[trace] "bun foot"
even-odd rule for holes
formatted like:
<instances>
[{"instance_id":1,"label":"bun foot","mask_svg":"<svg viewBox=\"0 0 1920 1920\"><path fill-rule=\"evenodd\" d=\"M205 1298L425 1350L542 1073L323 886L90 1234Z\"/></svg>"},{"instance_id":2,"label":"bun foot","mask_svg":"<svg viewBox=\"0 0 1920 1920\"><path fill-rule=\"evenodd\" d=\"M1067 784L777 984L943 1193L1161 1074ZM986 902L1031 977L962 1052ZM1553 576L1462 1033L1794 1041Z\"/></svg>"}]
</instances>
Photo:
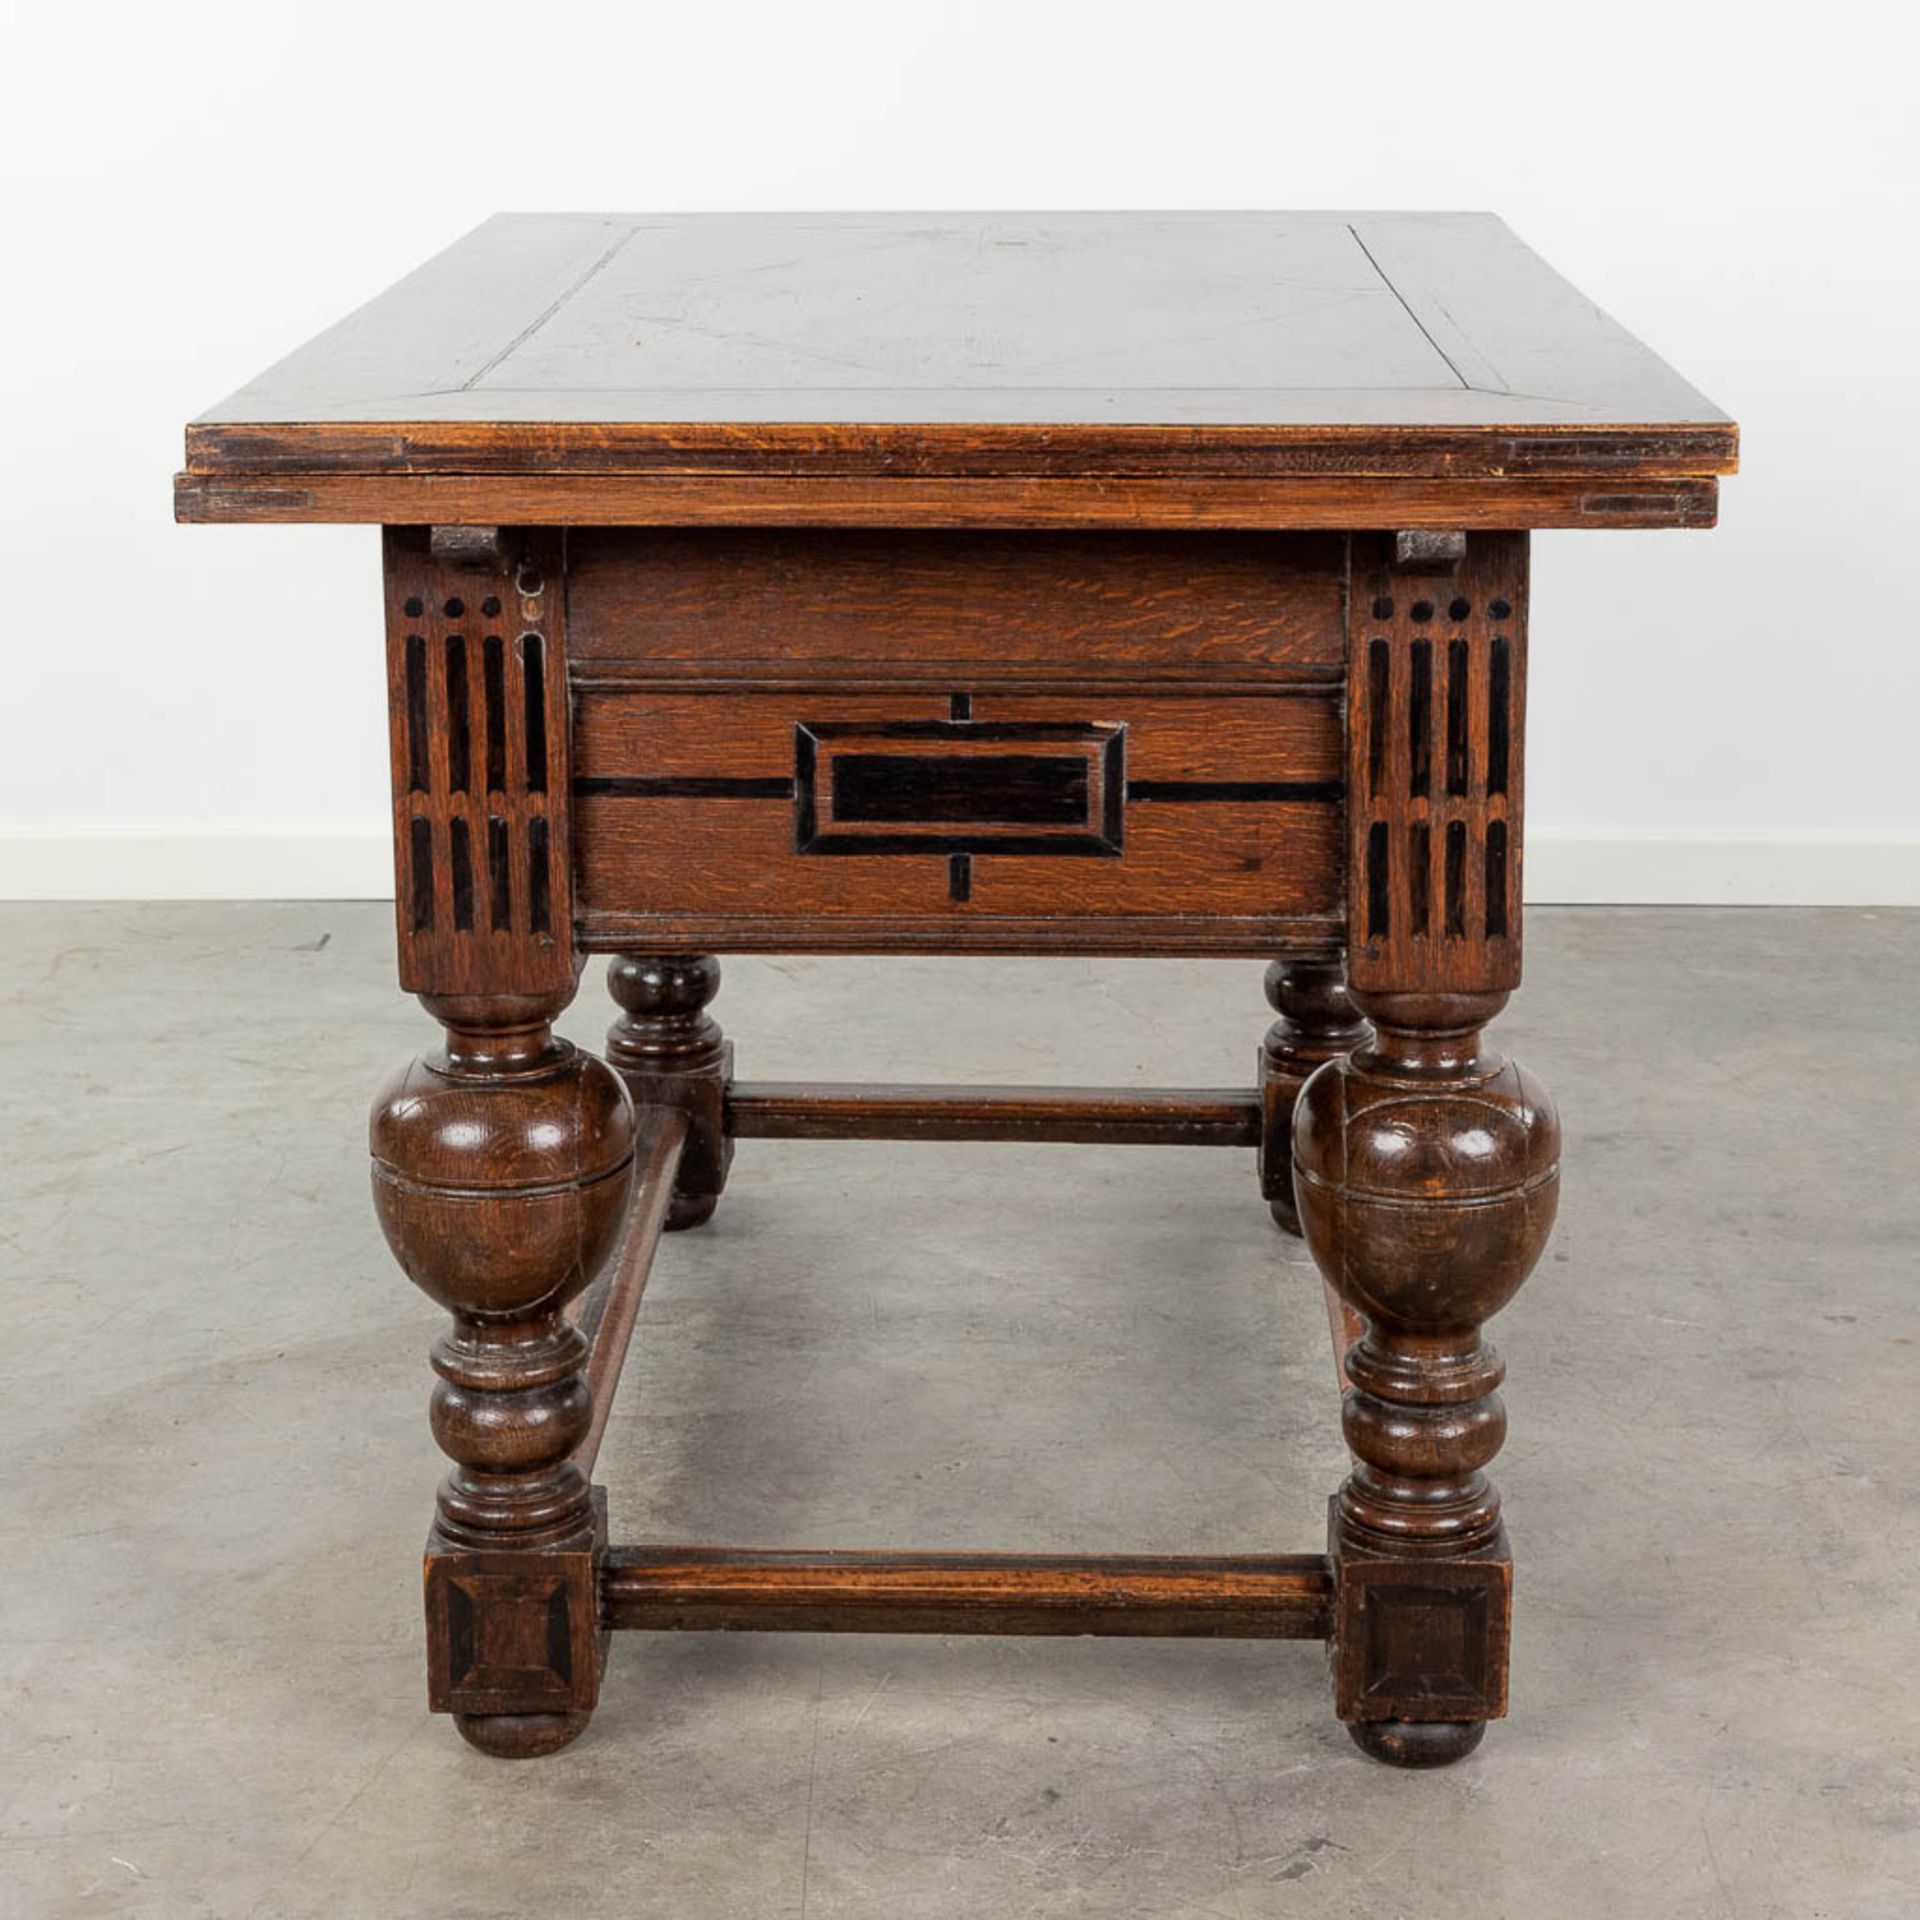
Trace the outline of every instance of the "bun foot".
<instances>
[{"instance_id":1,"label":"bun foot","mask_svg":"<svg viewBox=\"0 0 1920 1920\"><path fill-rule=\"evenodd\" d=\"M556 1752L572 1743L586 1728L591 1717L587 1711L519 1714L454 1714L454 1722L463 1738L472 1746L492 1757L507 1759L539 1758Z\"/></svg>"},{"instance_id":2,"label":"bun foot","mask_svg":"<svg viewBox=\"0 0 1920 1920\"><path fill-rule=\"evenodd\" d=\"M1302 1229L1297 1209L1292 1196L1274 1197L1269 1202L1271 1215L1277 1227L1296 1238L1301 1237Z\"/></svg>"},{"instance_id":3,"label":"bun foot","mask_svg":"<svg viewBox=\"0 0 1920 1920\"><path fill-rule=\"evenodd\" d=\"M1487 1724L1484 1720L1449 1722L1419 1722L1400 1720L1348 1722L1348 1730L1356 1745L1373 1759L1401 1768L1430 1768L1450 1764L1468 1755L1481 1743Z\"/></svg>"},{"instance_id":4,"label":"bun foot","mask_svg":"<svg viewBox=\"0 0 1920 1920\"><path fill-rule=\"evenodd\" d=\"M670 1201L664 1224L664 1231L677 1232L699 1227L709 1222L716 1212L720 1196L716 1193L695 1194L676 1191Z\"/></svg>"}]
</instances>

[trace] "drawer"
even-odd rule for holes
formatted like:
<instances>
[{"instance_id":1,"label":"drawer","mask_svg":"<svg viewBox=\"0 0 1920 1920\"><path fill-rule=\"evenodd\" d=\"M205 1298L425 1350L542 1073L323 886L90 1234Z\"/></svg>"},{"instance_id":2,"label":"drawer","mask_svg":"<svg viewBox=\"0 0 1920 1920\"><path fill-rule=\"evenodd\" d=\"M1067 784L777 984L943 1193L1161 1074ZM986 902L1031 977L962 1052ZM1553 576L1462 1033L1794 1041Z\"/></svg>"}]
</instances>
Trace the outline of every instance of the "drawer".
<instances>
[{"instance_id":1,"label":"drawer","mask_svg":"<svg viewBox=\"0 0 1920 1920\"><path fill-rule=\"evenodd\" d=\"M1346 544L1342 535L1286 533L1107 534L639 529L574 529L568 536L568 624L570 655L583 678L784 679L923 676L943 687L1005 681L1328 679L1344 671Z\"/></svg>"},{"instance_id":2,"label":"drawer","mask_svg":"<svg viewBox=\"0 0 1920 1920\"><path fill-rule=\"evenodd\" d=\"M1250 952L1338 937L1343 845L1343 726L1336 690L1302 686L1244 695L1181 688L1123 692L701 691L625 684L579 687L573 716L573 849L579 929L587 946L805 950L942 949Z\"/></svg>"}]
</instances>

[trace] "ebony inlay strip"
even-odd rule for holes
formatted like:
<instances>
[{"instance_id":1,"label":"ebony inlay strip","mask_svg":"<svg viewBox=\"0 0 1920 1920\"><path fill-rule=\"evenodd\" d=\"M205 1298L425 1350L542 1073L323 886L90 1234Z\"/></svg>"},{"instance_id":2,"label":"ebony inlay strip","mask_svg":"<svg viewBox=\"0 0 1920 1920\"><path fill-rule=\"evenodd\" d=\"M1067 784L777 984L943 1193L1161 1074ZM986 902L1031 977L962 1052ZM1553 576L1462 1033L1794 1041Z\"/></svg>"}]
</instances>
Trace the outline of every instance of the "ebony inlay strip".
<instances>
[{"instance_id":1,"label":"ebony inlay strip","mask_svg":"<svg viewBox=\"0 0 1920 1920\"><path fill-rule=\"evenodd\" d=\"M1390 906L1390 862L1389 827L1385 821L1376 821L1369 826L1366 857L1366 874L1367 922L1369 939L1384 939L1389 936Z\"/></svg>"},{"instance_id":2,"label":"ebony inlay strip","mask_svg":"<svg viewBox=\"0 0 1920 1920\"><path fill-rule=\"evenodd\" d=\"M685 776L597 776L577 779L572 785L575 796L600 796L658 798L758 798L792 800L795 791L793 779L782 777Z\"/></svg>"},{"instance_id":3,"label":"ebony inlay strip","mask_svg":"<svg viewBox=\"0 0 1920 1920\"><path fill-rule=\"evenodd\" d=\"M551 932L550 832L546 817L537 814L527 822L528 852L529 928L533 934L543 935Z\"/></svg>"},{"instance_id":4,"label":"ebony inlay strip","mask_svg":"<svg viewBox=\"0 0 1920 1920\"><path fill-rule=\"evenodd\" d=\"M446 635L444 644L448 738L449 787L452 792L466 793L471 785L471 732L470 699L466 642L461 634Z\"/></svg>"},{"instance_id":5,"label":"ebony inlay strip","mask_svg":"<svg viewBox=\"0 0 1920 1920\"><path fill-rule=\"evenodd\" d=\"M1128 802L1166 803L1305 802L1331 802L1341 799L1344 787L1338 780L1270 782L1131 780L1125 784Z\"/></svg>"},{"instance_id":6,"label":"ebony inlay strip","mask_svg":"<svg viewBox=\"0 0 1920 1920\"><path fill-rule=\"evenodd\" d=\"M1464 822L1455 819L1446 826L1444 848L1444 897L1445 931L1448 936L1459 937L1465 934L1465 867L1467 830Z\"/></svg>"},{"instance_id":7,"label":"ebony inlay strip","mask_svg":"<svg viewBox=\"0 0 1920 1920\"><path fill-rule=\"evenodd\" d=\"M794 844L797 854L850 856L1007 853L1110 858L1122 855L1126 796L1124 727L1065 722L959 722L944 720L871 724L811 722L795 724ZM981 753L982 743L1026 744L1029 752Z\"/></svg>"},{"instance_id":8,"label":"ebony inlay strip","mask_svg":"<svg viewBox=\"0 0 1920 1920\"><path fill-rule=\"evenodd\" d=\"M1062 829L1089 826L1090 788L1088 761L1080 756L1026 754L953 755L842 752L830 761L829 816L836 822L878 825L1012 826Z\"/></svg>"},{"instance_id":9,"label":"ebony inlay strip","mask_svg":"<svg viewBox=\"0 0 1920 1920\"><path fill-rule=\"evenodd\" d=\"M1127 787L1125 767L1126 729L1122 726L1114 729L1107 737L1101 750L1101 791L1103 799L1101 830L1104 841L1117 855L1123 846Z\"/></svg>"},{"instance_id":10,"label":"ebony inlay strip","mask_svg":"<svg viewBox=\"0 0 1920 1920\"><path fill-rule=\"evenodd\" d=\"M1489 939L1505 938L1509 930L1507 878L1508 850L1508 828L1506 820L1497 820L1488 823L1485 850L1485 900L1486 934Z\"/></svg>"},{"instance_id":11,"label":"ebony inlay strip","mask_svg":"<svg viewBox=\"0 0 1920 1920\"><path fill-rule=\"evenodd\" d=\"M1332 1632L1334 1581L1330 1560L1320 1555L1201 1557L1099 1556L1044 1557L978 1553L800 1552L723 1548L649 1546L614 1548L604 1561L599 1588L605 1624L617 1629L845 1631L1289 1639L1326 1639Z\"/></svg>"},{"instance_id":12,"label":"ebony inlay strip","mask_svg":"<svg viewBox=\"0 0 1920 1920\"><path fill-rule=\"evenodd\" d=\"M525 706L526 784L529 792L545 792L547 785L547 707L544 665L544 641L538 633L528 632L520 640Z\"/></svg>"},{"instance_id":13,"label":"ebony inlay strip","mask_svg":"<svg viewBox=\"0 0 1920 1920\"><path fill-rule=\"evenodd\" d=\"M824 742L853 735L865 739L948 741L958 743L985 741L1036 741L1051 740L1089 742L1101 736L1106 730L1091 724L1071 721L963 721L931 719L878 722L804 722L799 728Z\"/></svg>"},{"instance_id":14,"label":"ebony inlay strip","mask_svg":"<svg viewBox=\"0 0 1920 1920\"><path fill-rule=\"evenodd\" d=\"M509 830L505 818L493 815L487 822L487 856L492 929L497 932L510 930L512 923L512 891Z\"/></svg>"},{"instance_id":15,"label":"ebony inlay strip","mask_svg":"<svg viewBox=\"0 0 1920 1920\"><path fill-rule=\"evenodd\" d=\"M545 1627L545 1664L548 1671L570 1683L573 1673L573 1641L569 1601L564 1586L556 1585L548 1595Z\"/></svg>"},{"instance_id":16,"label":"ebony inlay strip","mask_svg":"<svg viewBox=\"0 0 1920 1920\"><path fill-rule=\"evenodd\" d=\"M1390 684L1390 651L1386 639L1376 638L1368 643L1368 732L1367 739L1368 789L1370 794L1379 794L1385 775L1389 724L1388 707Z\"/></svg>"},{"instance_id":17,"label":"ebony inlay strip","mask_svg":"<svg viewBox=\"0 0 1920 1920\"><path fill-rule=\"evenodd\" d=\"M505 790L505 742L506 732L504 650L501 637L489 634L483 642L483 680L485 707L485 779L488 793L499 793Z\"/></svg>"},{"instance_id":18,"label":"ebony inlay strip","mask_svg":"<svg viewBox=\"0 0 1920 1920\"><path fill-rule=\"evenodd\" d=\"M449 1665L456 1674L469 1675L479 1664L478 1638L473 1598L457 1581L448 1583L446 1591L446 1626Z\"/></svg>"},{"instance_id":19,"label":"ebony inlay strip","mask_svg":"<svg viewBox=\"0 0 1920 1920\"><path fill-rule=\"evenodd\" d=\"M456 815L449 822L449 852L454 929L464 932L472 929L474 922L474 881L470 829L466 818Z\"/></svg>"},{"instance_id":20,"label":"ebony inlay strip","mask_svg":"<svg viewBox=\"0 0 1920 1920\"><path fill-rule=\"evenodd\" d=\"M844 1084L799 1082L736 1082L726 1097L727 1130L738 1138L971 1141L1030 1140L1069 1144L1138 1144L1249 1147L1259 1144L1262 1105L1257 1092L1234 1090Z\"/></svg>"},{"instance_id":21,"label":"ebony inlay strip","mask_svg":"<svg viewBox=\"0 0 1920 1920\"><path fill-rule=\"evenodd\" d=\"M1447 714L1447 762L1446 785L1449 796L1464 796L1468 790L1468 685L1469 663L1467 641L1455 638L1448 643Z\"/></svg>"},{"instance_id":22,"label":"ebony inlay strip","mask_svg":"<svg viewBox=\"0 0 1920 1920\"><path fill-rule=\"evenodd\" d=\"M1504 795L1508 786L1510 750L1511 644L1505 636L1495 636L1490 649L1487 746L1487 792L1489 796Z\"/></svg>"},{"instance_id":23,"label":"ebony inlay strip","mask_svg":"<svg viewBox=\"0 0 1920 1920\"><path fill-rule=\"evenodd\" d=\"M978 829L970 831L957 829L950 833L922 832L914 834L864 833L836 833L797 838L795 851L810 856L838 856L994 854L1029 856L1118 858L1124 851L1116 839L1104 837L1099 831L1080 833Z\"/></svg>"},{"instance_id":24,"label":"ebony inlay strip","mask_svg":"<svg viewBox=\"0 0 1920 1920\"><path fill-rule=\"evenodd\" d=\"M434 919L434 887L431 821L424 817L414 815L409 824L409 869L412 930L416 933L430 931Z\"/></svg>"},{"instance_id":25,"label":"ebony inlay strip","mask_svg":"<svg viewBox=\"0 0 1920 1920\"><path fill-rule=\"evenodd\" d=\"M410 634L405 643L405 682L409 779L409 791L420 793L428 792L430 781L430 740L425 639L420 634Z\"/></svg>"},{"instance_id":26,"label":"ebony inlay strip","mask_svg":"<svg viewBox=\"0 0 1920 1920\"><path fill-rule=\"evenodd\" d=\"M1417 639L1410 648L1411 674L1408 705L1409 794L1417 797L1429 794L1431 781L1431 728L1433 667L1431 642Z\"/></svg>"}]
</instances>

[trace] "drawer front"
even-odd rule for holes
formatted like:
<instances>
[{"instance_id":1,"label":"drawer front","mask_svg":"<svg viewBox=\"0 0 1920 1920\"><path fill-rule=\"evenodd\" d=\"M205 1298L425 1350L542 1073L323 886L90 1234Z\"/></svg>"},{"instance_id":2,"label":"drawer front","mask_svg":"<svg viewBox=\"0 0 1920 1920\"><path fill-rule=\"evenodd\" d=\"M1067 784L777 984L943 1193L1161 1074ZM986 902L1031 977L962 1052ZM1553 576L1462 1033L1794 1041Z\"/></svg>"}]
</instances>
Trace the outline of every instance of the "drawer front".
<instances>
[{"instance_id":1,"label":"drawer front","mask_svg":"<svg viewBox=\"0 0 1920 1920\"><path fill-rule=\"evenodd\" d=\"M576 692L573 731L575 904L585 945L797 950L938 949L1251 952L1340 938L1344 741L1337 691L1303 686L1250 695L1174 689L1138 693L982 691L727 692L586 684Z\"/></svg>"}]
</instances>

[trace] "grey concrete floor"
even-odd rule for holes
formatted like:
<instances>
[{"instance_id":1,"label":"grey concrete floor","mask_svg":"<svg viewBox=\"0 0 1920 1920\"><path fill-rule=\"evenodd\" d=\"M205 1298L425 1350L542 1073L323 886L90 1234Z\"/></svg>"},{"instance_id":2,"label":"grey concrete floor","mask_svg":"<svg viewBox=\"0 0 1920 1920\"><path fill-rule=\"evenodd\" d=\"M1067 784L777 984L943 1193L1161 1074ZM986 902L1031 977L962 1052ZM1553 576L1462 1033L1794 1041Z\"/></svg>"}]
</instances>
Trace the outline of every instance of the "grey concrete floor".
<instances>
[{"instance_id":1,"label":"grey concrete floor","mask_svg":"<svg viewBox=\"0 0 1920 1920\"><path fill-rule=\"evenodd\" d=\"M438 1466L423 1420L434 1313L389 1264L366 1201L363 1110L383 1074L432 1037L426 1017L394 991L384 908L317 906L12 908L0 914L0 1242L7 1330L0 1365L0 1914L28 1916L1156 1916L1910 1916L1920 1911L1920 1284L1920 914L1546 911L1531 918L1529 983L1498 1032L1557 1091L1568 1133L1567 1190L1553 1250L1495 1332L1509 1359L1512 1437L1498 1468L1520 1563L1514 1715L1456 1769L1405 1776L1366 1762L1330 1717L1320 1654L1307 1645L623 1635L595 1727L563 1756L516 1767L482 1759L424 1711L416 1564ZM716 1223L664 1247L601 1466L621 1539L1165 1551L1312 1550L1343 1464L1319 1289L1303 1251L1270 1228L1243 1153L747 1143ZM753 1075L1240 1082L1267 1016L1250 963L733 962L719 1007ZM567 1024L591 1041L607 1019L595 971Z\"/></svg>"}]
</instances>

